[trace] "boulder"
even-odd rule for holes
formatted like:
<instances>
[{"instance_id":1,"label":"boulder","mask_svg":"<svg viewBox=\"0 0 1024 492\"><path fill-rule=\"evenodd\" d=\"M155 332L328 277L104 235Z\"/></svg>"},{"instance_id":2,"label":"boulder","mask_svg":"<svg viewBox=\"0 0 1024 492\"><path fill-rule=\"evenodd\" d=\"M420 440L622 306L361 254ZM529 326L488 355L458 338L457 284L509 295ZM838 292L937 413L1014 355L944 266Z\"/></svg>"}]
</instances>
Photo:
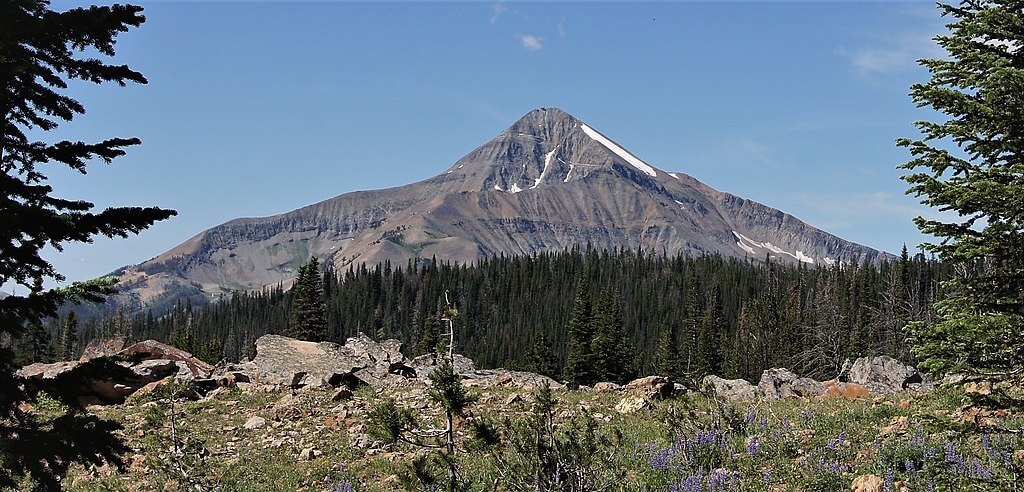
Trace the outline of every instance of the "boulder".
<instances>
[{"instance_id":1,"label":"boulder","mask_svg":"<svg viewBox=\"0 0 1024 492\"><path fill-rule=\"evenodd\" d=\"M444 360L435 354L431 353L416 357L410 361L408 365L414 372L416 377L424 378ZM455 373L464 375L472 372L476 370L474 362L470 359L459 354L454 354L453 359L453 368Z\"/></svg>"},{"instance_id":2,"label":"boulder","mask_svg":"<svg viewBox=\"0 0 1024 492\"><path fill-rule=\"evenodd\" d=\"M647 377L636 379L626 384L622 390L642 397L648 399L668 397L672 395L674 387L672 382L669 378L662 376L647 376Z\"/></svg>"},{"instance_id":3,"label":"boulder","mask_svg":"<svg viewBox=\"0 0 1024 492\"><path fill-rule=\"evenodd\" d=\"M850 364L848 371L842 372L838 381L858 384L877 394L887 394L907 390L911 384L921 383L923 379L922 375L913 367L887 356L860 357Z\"/></svg>"},{"instance_id":4,"label":"boulder","mask_svg":"<svg viewBox=\"0 0 1024 492\"><path fill-rule=\"evenodd\" d=\"M864 475L860 475L853 479L851 486L851 492L883 492L885 489L885 485L884 481L881 477L871 474Z\"/></svg>"},{"instance_id":5,"label":"boulder","mask_svg":"<svg viewBox=\"0 0 1024 492\"><path fill-rule=\"evenodd\" d=\"M596 392L603 393L614 392L619 391L622 387L621 385L611 382L599 382L595 383L593 387Z\"/></svg>"},{"instance_id":6,"label":"boulder","mask_svg":"<svg viewBox=\"0 0 1024 492\"><path fill-rule=\"evenodd\" d=\"M616 411L623 414L631 414L648 407L651 404L648 399L639 396L631 395L626 395L615 407Z\"/></svg>"},{"instance_id":7,"label":"boulder","mask_svg":"<svg viewBox=\"0 0 1024 492\"><path fill-rule=\"evenodd\" d=\"M253 416L248 419L242 427L247 430L251 430L256 429L262 427L266 424L266 419L262 417L258 416Z\"/></svg>"},{"instance_id":8,"label":"boulder","mask_svg":"<svg viewBox=\"0 0 1024 492\"><path fill-rule=\"evenodd\" d=\"M116 404L123 403L126 397L146 385L163 379L176 373L178 368L173 361L164 361L154 360L135 363L123 360L115 361L108 357L97 357L87 361L70 361L47 364L37 363L21 368L15 375L29 384L45 389L66 401L82 404Z\"/></svg>"},{"instance_id":9,"label":"boulder","mask_svg":"<svg viewBox=\"0 0 1024 492\"><path fill-rule=\"evenodd\" d=\"M794 381L793 382L790 388L792 392L801 397L815 397L819 396L825 392L826 388L823 383L812 378L802 377Z\"/></svg>"},{"instance_id":10,"label":"boulder","mask_svg":"<svg viewBox=\"0 0 1024 492\"><path fill-rule=\"evenodd\" d=\"M817 396L825 392L825 388L823 384L811 378L799 377L787 369L783 368L774 368L763 371L758 388L768 399L775 399L797 397L810 397Z\"/></svg>"},{"instance_id":11,"label":"boulder","mask_svg":"<svg viewBox=\"0 0 1024 492\"><path fill-rule=\"evenodd\" d=\"M256 357L248 364L249 378L264 383L286 385L295 387L310 384L320 385L324 382L341 382L345 375L350 375L367 366L368 359L355 356L353 351L331 342L308 342L277 335L264 335L256 341Z\"/></svg>"},{"instance_id":12,"label":"boulder","mask_svg":"<svg viewBox=\"0 0 1024 492\"><path fill-rule=\"evenodd\" d=\"M132 345L120 351L118 355L126 356L136 361L148 361L157 360L178 362L177 366L179 370L178 379L209 378L214 370L213 366L195 357L190 353L164 343L153 340L146 340Z\"/></svg>"},{"instance_id":13,"label":"boulder","mask_svg":"<svg viewBox=\"0 0 1024 492\"><path fill-rule=\"evenodd\" d=\"M123 335L105 339L96 339L92 341L86 346L80 359L82 361L87 361L101 357L107 357L118 353L124 349L127 345L127 340Z\"/></svg>"},{"instance_id":14,"label":"boulder","mask_svg":"<svg viewBox=\"0 0 1024 492\"><path fill-rule=\"evenodd\" d=\"M705 377L702 381L703 387L710 387L713 392L718 396L730 400L751 400L755 398L757 394L756 388L748 381L740 379L727 380L717 376L710 375Z\"/></svg>"}]
</instances>

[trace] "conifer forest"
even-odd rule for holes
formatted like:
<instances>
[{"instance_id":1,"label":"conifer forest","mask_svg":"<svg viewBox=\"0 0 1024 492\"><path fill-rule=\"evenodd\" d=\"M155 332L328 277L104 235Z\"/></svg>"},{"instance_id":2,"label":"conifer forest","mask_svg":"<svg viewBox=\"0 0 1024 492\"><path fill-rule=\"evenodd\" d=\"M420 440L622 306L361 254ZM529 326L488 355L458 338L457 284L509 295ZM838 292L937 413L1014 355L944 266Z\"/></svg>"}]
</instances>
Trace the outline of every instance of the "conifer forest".
<instances>
[{"instance_id":1,"label":"conifer forest","mask_svg":"<svg viewBox=\"0 0 1024 492\"><path fill-rule=\"evenodd\" d=\"M911 361L913 357L904 327L911 321L928 320L939 283L948 274L940 263L920 255L895 257L876 264L852 262L818 266L717 256L672 257L636 251L599 251L590 248L524 257L497 256L468 266L427 260L400 266L388 264L353 266L337 270L327 264L320 269L327 322L323 340L340 342L361 332L377 339L398 338L411 356L431 351L437 340L446 291L461 313L456 326L456 351L474 359L479 366L523 369L582 381L617 380L650 373L699 376L712 373L755 380L766 367L790 367L821 378L834 376L845 359L870 354L887 354ZM279 286L253 292L239 292L207 304L178 303L169 313L116 314L82 321L75 339L79 350L91 339L121 334L133 339L162 339L213 362L254 357L254 340L265 333L287 334L294 319L294 290ZM60 333L63 322L53 321L46 338L68 342ZM576 367L606 368L607 374L580 374Z\"/></svg>"}]
</instances>

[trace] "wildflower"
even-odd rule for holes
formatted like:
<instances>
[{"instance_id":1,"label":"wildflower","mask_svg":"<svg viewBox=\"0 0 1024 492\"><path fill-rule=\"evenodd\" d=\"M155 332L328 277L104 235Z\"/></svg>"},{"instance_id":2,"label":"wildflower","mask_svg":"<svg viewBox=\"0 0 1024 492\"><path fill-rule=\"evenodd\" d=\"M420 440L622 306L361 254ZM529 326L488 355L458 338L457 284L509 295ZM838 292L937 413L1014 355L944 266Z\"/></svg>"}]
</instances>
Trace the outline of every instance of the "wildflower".
<instances>
[{"instance_id":1,"label":"wildflower","mask_svg":"<svg viewBox=\"0 0 1024 492\"><path fill-rule=\"evenodd\" d=\"M980 479L988 479L994 477L993 473L983 466L983 465L978 459L972 460L973 471L975 476Z\"/></svg>"},{"instance_id":2,"label":"wildflower","mask_svg":"<svg viewBox=\"0 0 1024 492\"><path fill-rule=\"evenodd\" d=\"M761 449L762 445L759 439L753 438L748 441L748 445L747 447L748 453L752 456L756 455L759 451Z\"/></svg>"}]
</instances>

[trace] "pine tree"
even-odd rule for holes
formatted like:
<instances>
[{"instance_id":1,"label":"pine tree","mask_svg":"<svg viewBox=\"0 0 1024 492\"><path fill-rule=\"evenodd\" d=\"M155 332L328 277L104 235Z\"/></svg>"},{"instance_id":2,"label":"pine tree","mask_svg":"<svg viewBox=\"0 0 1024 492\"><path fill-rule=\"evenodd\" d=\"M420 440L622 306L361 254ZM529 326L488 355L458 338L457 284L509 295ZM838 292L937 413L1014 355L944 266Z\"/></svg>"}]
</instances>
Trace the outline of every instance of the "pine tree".
<instances>
[{"instance_id":1,"label":"pine tree","mask_svg":"<svg viewBox=\"0 0 1024 492\"><path fill-rule=\"evenodd\" d=\"M317 258L313 256L304 266L300 267L298 277L293 288L293 301L291 321L288 332L290 336L298 339L310 341L320 341L325 339L327 334L326 315L326 309L322 282Z\"/></svg>"},{"instance_id":2,"label":"pine tree","mask_svg":"<svg viewBox=\"0 0 1024 492\"><path fill-rule=\"evenodd\" d=\"M592 346L591 346L595 332L592 316L592 308L590 299L588 274L584 273L577 287L577 295L573 305L571 316L567 326L567 332L569 340L569 350L564 375L568 380L582 384L591 384L597 381L596 369Z\"/></svg>"},{"instance_id":3,"label":"pine tree","mask_svg":"<svg viewBox=\"0 0 1024 492\"><path fill-rule=\"evenodd\" d=\"M71 311L65 319L61 326L61 330L59 342L59 358L62 360L71 360L75 357L78 337L78 321L75 312Z\"/></svg>"},{"instance_id":4,"label":"pine tree","mask_svg":"<svg viewBox=\"0 0 1024 492\"><path fill-rule=\"evenodd\" d=\"M556 355L550 339L545 335L541 335L530 348L526 355L525 362L525 369L528 371L549 376L556 379L559 375L558 359Z\"/></svg>"},{"instance_id":5,"label":"pine tree","mask_svg":"<svg viewBox=\"0 0 1024 492\"><path fill-rule=\"evenodd\" d=\"M597 379L618 382L624 382L635 375L635 369L633 363L635 356L635 351L631 346L626 335L618 298L618 292L609 287L603 290L598 303L594 311L593 322L595 331L592 348Z\"/></svg>"},{"instance_id":6,"label":"pine tree","mask_svg":"<svg viewBox=\"0 0 1024 492\"><path fill-rule=\"evenodd\" d=\"M415 350L415 355L422 355L436 353L439 341L440 329L440 324L436 316L430 315L425 320L423 326L421 326L417 335L417 342Z\"/></svg>"},{"instance_id":7,"label":"pine tree","mask_svg":"<svg viewBox=\"0 0 1024 492\"><path fill-rule=\"evenodd\" d=\"M914 123L923 135L920 139L901 138L896 143L909 149L913 159L899 167L912 172L902 177L910 186L907 192L922 198L923 204L953 213L935 219L915 218L921 232L941 239L940 243L923 245L955 270L955 276L942 284L942 299L934 305L940 318L935 322L912 325L917 354L924 360L921 366L931 371L1012 372L1024 370L1024 339L1019 335L1024 325L1024 97L1024 13L1018 0L965 1L958 6L939 4L942 14L951 18L950 33L934 38L947 51L947 58L920 60L932 75L928 82L913 85L910 93L917 106L928 106L946 117L940 122L922 121Z\"/></svg>"},{"instance_id":8,"label":"pine tree","mask_svg":"<svg viewBox=\"0 0 1024 492\"><path fill-rule=\"evenodd\" d=\"M678 378L682 374L681 362L676 335L676 331L673 325L662 326L661 332L655 354L654 362L654 370L655 374L674 378Z\"/></svg>"},{"instance_id":9,"label":"pine tree","mask_svg":"<svg viewBox=\"0 0 1024 492\"><path fill-rule=\"evenodd\" d=\"M724 323L721 316L722 308L722 299L719 291L716 286L709 295L697 329L697 340L694 360L695 376L700 377L711 374L720 375L722 368L722 352L720 348L724 335Z\"/></svg>"},{"instance_id":10,"label":"pine tree","mask_svg":"<svg viewBox=\"0 0 1024 492\"><path fill-rule=\"evenodd\" d=\"M20 366L24 366L30 364L40 362L51 362L54 357L54 351L51 338L45 327L37 323L33 323L28 326L19 338L16 348L16 354L15 363Z\"/></svg>"},{"instance_id":11,"label":"pine tree","mask_svg":"<svg viewBox=\"0 0 1024 492\"><path fill-rule=\"evenodd\" d=\"M114 207L95 213L91 202L55 196L41 167L47 164L60 164L84 174L90 161L99 160L108 163L125 153L124 148L141 143L138 138L113 138L97 143L66 140L54 143L31 140L86 111L82 104L66 94L71 79L99 83L146 83L144 76L125 65L110 65L101 58L114 56L116 35L143 24L142 7L128 5L94 6L61 12L49 9L49 0L25 0L0 3L0 18L3 24L0 48L0 183L0 285L17 284L26 287L27 294L0 298L0 339L7 335L19 338L28 327L38 326L44 318L56 318L58 307L69 302L101 302L116 280L111 278L75 283L66 288L45 289L46 280L66 280L40 253L48 246L60 251L65 244L90 242L96 235L126 237L176 213L158 208ZM17 477L28 474L43 489L58 489L58 478L75 461L98 462L100 456L119 456L123 446L110 432L110 424L70 412L55 432L43 428L21 429L17 426L0 427L5 473L0 474L0 488L18 488ZM36 388L24 387L13 377L12 352L0 348L0 420L37 426L19 407ZM39 442L47 442L48 466L40 465ZM76 428L82 431L68 434L66 428ZM23 442L30 435L35 442ZM79 403L68 401L72 409Z\"/></svg>"}]
</instances>

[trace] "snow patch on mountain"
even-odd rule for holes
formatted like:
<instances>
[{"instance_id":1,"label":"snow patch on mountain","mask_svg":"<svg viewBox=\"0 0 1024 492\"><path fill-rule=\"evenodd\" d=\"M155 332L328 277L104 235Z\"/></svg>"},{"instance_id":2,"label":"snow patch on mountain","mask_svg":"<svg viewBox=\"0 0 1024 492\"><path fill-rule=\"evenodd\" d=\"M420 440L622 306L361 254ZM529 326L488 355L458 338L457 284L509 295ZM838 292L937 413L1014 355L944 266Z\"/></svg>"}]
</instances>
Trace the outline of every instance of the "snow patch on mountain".
<instances>
[{"instance_id":1,"label":"snow patch on mountain","mask_svg":"<svg viewBox=\"0 0 1024 492\"><path fill-rule=\"evenodd\" d=\"M658 177L654 168L642 161L595 130L585 124L581 123L581 128L587 135L607 148L631 165L652 177Z\"/></svg>"},{"instance_id":2,"label":"snow patch on mountain","mask_svg":"<svg viewBox=\"0 0 1024 492\"><path fill-rule=\"evenodd\" d=\"M553 158L557 149L553 150L546 155L545 160L544 168L540 176L536 179L534 184L530 189L536 188L541 183L548 173Z\"/></svg>"},{"instance_id":3,"label":"snow patch on mountain","mask_svg":"<svg viewBox=\"0 0 1024 492\"><path fill-rule=\"evenodd\" d=\"M563 179L563 183L567 183L569 181L570 177L571 174L575 166L571 162L567 163L559 157L558 159L560 163L566 164L570 167L569 171L568 171L564 180Z\"/></svg>"},{"instance_id":4,"label":"snow patch on mountain","mask_svg":"<svg viewBox=\"0 0 1024 492\"><path fill-rule=\"evenodd\" d=\"M758 242L736 231L732 231L737 240L737 245L745 251L751 254L758 254L757 249L766 250L769 252L782 255L785 255L804 263L815 264L815 259L798 250L795 253L786 251L769 242Z\"/></svg>"}]
</instances>

